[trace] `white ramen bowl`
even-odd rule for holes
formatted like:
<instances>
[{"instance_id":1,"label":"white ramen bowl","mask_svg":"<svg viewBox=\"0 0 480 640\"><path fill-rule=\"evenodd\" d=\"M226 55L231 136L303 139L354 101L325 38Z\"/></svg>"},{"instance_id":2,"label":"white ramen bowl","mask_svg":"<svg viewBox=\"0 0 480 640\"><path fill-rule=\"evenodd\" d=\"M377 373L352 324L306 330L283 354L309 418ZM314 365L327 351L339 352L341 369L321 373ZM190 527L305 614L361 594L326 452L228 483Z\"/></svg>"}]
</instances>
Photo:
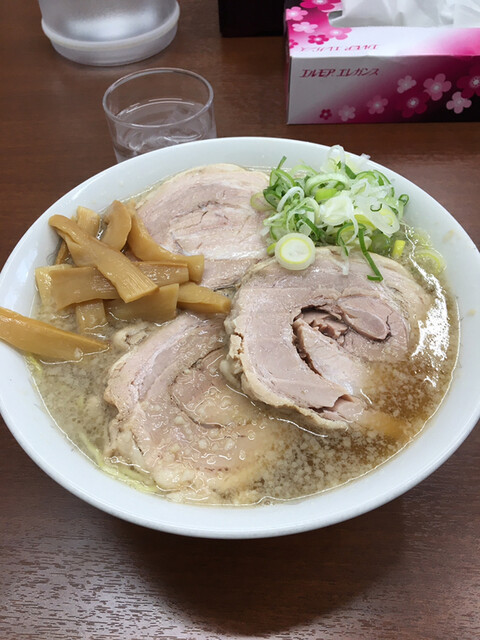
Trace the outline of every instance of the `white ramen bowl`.
<instances>
[{"instance_id":1,"label":"white ramen bowl","mask_svg":"<svg viewBox=\"0 0 480 640\"><path fill-rule=\"evenodd\" d=\"M480 256L470 238L450 214L435 200L406 179L374 163L369 163L392 179L398 193L408 193L410 197L407 217L411 224L420 226L430 233L434 245L446 259L449 283L458 300L461 331L459 358L450 390L442 405L417 438L393 458L363 477L337 488L299 501L252 507L215 507L178 504L137 490L101 471L71 444L49 417L34 387L24 359L18 352L4 344L0 343L0 358L3 374L0 381L0 408L5 421L16 439L26 452L47 474L72 493L98 508L123 519L158 530L192 536L216 538L250 538L275 536L315 529L343 521L371 510L401 495L437 469L460 445L475 425L480 414L480 400L477 387L480 376ZM301 161L318 167L329 149L321 145L286 139L250 138L223 138L190 143L151 152L116 165L89 179L58 200L28 230L11 255L0 276L0 305L24 314L30 314L35 297L34 268L51 262L57 240L47 221L52 214L73 215L78 204L101 211L115 199L122 199L139 193L170 175L195 166L220 162L230 162L245 166L269 168L276 165L284 154L288 157L287 167Z\"/></svg>"}]
</instances>

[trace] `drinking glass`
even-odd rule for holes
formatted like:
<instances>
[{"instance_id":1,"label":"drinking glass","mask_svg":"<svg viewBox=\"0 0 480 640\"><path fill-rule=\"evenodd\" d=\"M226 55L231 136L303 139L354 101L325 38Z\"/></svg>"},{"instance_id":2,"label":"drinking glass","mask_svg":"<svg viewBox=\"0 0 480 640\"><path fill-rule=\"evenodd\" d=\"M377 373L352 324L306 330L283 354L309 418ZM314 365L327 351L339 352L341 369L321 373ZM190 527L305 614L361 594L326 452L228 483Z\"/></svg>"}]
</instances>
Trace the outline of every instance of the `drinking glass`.
<instances>
[{"instance_id":1,"label":"drinking glass","mask_svg":"<svg viewBox=\"0 0 480 640\"><path fill-rule=\"evenodd\" d=\"M201 76L191 71L177 68L153 68L132 73L119 79L108 88L103 97L103 105L112 139L117 162L157 149L192 141L217 137L213 105L213 90L209 82Z\"/></svg>"}]
</instances>

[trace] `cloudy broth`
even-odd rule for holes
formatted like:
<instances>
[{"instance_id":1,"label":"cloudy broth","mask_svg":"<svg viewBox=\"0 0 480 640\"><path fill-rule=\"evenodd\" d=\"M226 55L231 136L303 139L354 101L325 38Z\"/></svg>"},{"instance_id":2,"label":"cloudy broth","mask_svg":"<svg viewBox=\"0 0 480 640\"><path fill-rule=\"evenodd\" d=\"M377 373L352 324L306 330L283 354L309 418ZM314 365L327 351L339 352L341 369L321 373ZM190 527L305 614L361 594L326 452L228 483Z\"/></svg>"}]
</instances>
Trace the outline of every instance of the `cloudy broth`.
<instances>
[{"instance_id":1,"label":"cloudy broth","mask_svg":"<svg viewBox=\"0 0 480 640\"><path fill-rule=\"evenodd\" d=\"M417 268L416 277L432 295L434 302L425 321L420 325L417 345L409 357L394 363L375 365L371 371L371 384L367 394L375 407L397 417L407 419L410 426L405 438L399 441L378 435L374 429L359 431L352 429L315 434L295 424L295 419L275 416L250 401L252 413L246 419L256 420L262 429L273 429L275 436L271 448L261 452L261 466L246 485L207 492L202 491L168 492L157 487L150 476L128 462L106 457L103 452L108 448L108 427L117 410L103 399L103 395L111 366L128 348L125 339L128 333L131 341L139 343L159 328L153 323L138 322L130 332L131 326L119 322L105 330L105 336L112 341L111 350L97 355L84 357L81 362L48 364L31 359L30 364L35 381L47 409L59 427L74 444L105 471L142 489L176 500L222 504L254 504L296 499L330 489L362 476L398 453L423 427L436 410L448 389L456 359L458 344L458 321L455 302L438 279ZM37 317L65 329L75 330L75 315L67 313L56 314L49 309L39 309Z\"/></svg>"}]
</instances>

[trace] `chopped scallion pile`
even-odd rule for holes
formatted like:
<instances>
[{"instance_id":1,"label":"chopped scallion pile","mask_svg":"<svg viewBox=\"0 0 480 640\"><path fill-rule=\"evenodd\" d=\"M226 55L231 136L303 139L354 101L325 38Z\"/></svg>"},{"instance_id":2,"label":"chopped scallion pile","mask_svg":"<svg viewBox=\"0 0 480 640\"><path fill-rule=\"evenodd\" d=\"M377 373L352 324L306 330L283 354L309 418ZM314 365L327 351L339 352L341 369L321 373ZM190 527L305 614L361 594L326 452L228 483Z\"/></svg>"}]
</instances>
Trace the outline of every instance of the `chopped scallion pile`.
<instances>
[{"instance_id":1,"label":"chopped scallion pile","mask_svg":"<svg viewBox=\"0 0 480 640\"><path fill-rule=\"evenodd\" d=\"M378 170L362 170L353 159L348 159L342 147L336 146L331 149L323 168L318 170L306 165L299 165L288 171L283 168L286 161L285 156L271 173L269 185L263 192L263 200L258 193L252 199L252 206L266 213L265 234L269 236L269 254L278 253L275 249L276 245L283 237L293 233L307 235L316 246L337 245L341 247L347 260L351 249L356 247L361 251L373 272L369 279L381 281L382 277L371 254L376 253L397 259L403 254L405 236L402 226L404 207L409 202L406 193L397 197L389 179Z\"/></svg>"}]
</instances>

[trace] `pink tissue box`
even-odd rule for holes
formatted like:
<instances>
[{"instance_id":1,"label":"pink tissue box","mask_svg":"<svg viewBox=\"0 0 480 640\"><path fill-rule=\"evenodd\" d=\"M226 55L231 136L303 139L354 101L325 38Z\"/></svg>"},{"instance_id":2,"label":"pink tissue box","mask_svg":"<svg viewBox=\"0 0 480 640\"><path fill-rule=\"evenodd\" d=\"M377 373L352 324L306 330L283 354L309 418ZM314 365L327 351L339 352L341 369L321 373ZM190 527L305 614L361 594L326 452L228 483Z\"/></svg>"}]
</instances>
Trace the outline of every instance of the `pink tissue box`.
<instances>
[{"instance_id":1,"label":"pink tissue box","mask_svg":"<svg viewBox=\"0 0 480 640\"><path fill-rule=\"evenodd\" d=\"M330 24L329 13L341 10L341 3L337 0L302 0L286 3L287 67L288 94L287 119L288 124L310 124L437 121L480 121L480 28L418 27L378 27L335 28Z\"/></svg>"}]
</instances>

